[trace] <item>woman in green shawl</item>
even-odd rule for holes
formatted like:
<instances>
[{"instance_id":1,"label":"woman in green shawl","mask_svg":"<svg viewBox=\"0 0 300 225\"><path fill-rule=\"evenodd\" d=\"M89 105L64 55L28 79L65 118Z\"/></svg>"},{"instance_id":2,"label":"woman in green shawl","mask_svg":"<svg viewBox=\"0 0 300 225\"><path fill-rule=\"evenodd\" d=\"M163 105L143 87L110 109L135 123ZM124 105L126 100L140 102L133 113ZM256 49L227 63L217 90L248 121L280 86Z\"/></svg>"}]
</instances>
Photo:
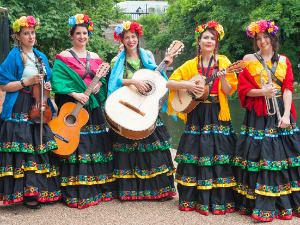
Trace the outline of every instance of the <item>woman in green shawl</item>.
<instances>
[{"instance_id":1,"label":"woman in green shawl","mask_svg":"<svg viewBox=\"0 0 300 225\"><path fill-rule=\"evenodd\" d=\"M86 45L93 31L93 24L88 16L83 14L78 14L69 18L69 35L73 41L73 47L58 54L55 61L52 74L52 88L55 93L55 100L59 111L64 103L71 102L81 102L89 114L89 119L86 125L81 128L79 144L75 152L67 157L61 158L61 186L63 199L69 207L84 208L96 204L101 201L107 201L115 198L115 178L113 178L113 161L112 145L110 137L106 130L100 104L100 101L105 100L107 89L107 83L103 77L93 89L92 93L89 97L83 94L95 75L98 68L103 62L96 53L86 51Z\"/></svg>"}]
</instances>

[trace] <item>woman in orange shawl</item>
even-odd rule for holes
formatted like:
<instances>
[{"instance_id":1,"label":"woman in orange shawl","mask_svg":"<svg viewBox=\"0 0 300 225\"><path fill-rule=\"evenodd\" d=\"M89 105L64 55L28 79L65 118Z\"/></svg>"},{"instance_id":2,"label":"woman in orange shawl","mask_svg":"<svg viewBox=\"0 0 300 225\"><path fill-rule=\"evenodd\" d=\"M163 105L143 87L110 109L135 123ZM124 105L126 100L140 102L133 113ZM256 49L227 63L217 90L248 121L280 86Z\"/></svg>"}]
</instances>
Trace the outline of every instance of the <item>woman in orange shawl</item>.
<instances>
[{"instance_id":1,"label":"woman in orange shawl","mask_svg":"<svg viewBox=\"0 0 300 225\"><path fill-rule=\"evenodd\" d=\"M178 184L179 200L179 209L185 211L191 211L195 210L204 215L208 215L210 208L213 214L223 214L234 211L235 206L233 196L232 186L235 186L235 180L230 164L232 156L234 152L236 141L236 137L231 125L227 97L235 91L237 87L237 79L235 75L221 70L231 64L226 56L216 55L218 47L218 40L222 39L224 35L223 27L213 20L196 28L196 35L198 47L198 57L188 61L175 71L169 79L167 86L171 90L169 96L168 114L177 115L186 122L185 130L181 138L175 160L178 164L175 180ZM213 74L217 74L217 78L213 82L209 96L204 102L200 102L192 111L187 114L177 113L171 108L171 102L177 89L187 89L195 95L204 91L196 82L178 82L182 80L188 80L197 74L200 74L209 78Z\"/></svg>"}]
</instances>

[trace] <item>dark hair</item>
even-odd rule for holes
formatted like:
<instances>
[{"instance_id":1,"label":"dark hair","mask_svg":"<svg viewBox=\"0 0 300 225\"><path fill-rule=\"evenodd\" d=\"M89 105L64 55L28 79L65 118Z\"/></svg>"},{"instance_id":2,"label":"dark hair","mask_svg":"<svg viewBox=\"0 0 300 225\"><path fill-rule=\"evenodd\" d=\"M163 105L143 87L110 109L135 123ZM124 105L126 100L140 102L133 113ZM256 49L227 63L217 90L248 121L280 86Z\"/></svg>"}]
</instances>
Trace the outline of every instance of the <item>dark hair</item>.
<instances>
[{"instance_id":1,"label":"dark hair","mask_svg":"<svg viewBox=\"0 0 300 225\"><path fill-rule=\"evenodd\" d=\"M75 31L77 27L85 27L87 30L88 32L89 24L85 23L81 23L83 24L75 24L74 27L73 26L70 32L71 32L71 36L73 36Z\"/></svg>"},{"instance_id":2,"label":"dark hair","mask_svg":"<svg viewBox=\"0 0 300 225\"><path fill-rule=\"evenodd\" d=\"M199 42L204 32L209 31L212 35L213 33L213 35L215 39L215 47L213 55L214 55L214 67L218 67L218 63L216 57L217 52L218 48L218 36L217 31L213 28L208 27L201 35L201 36L197 38L197 42ZM201 53L201 49L199 43L197 46L197 53L198 61L199 63ZM201 69L201 66L200 67Z\"/></svg>"},{"instance_id":3,"label":"dark hair","mask_svg":"<svg viewBox=\"0 0 300 225\"><path fill-rule=\"evenodd\" d=\"M277 53L278 53L279 44L279 40L277 36L270 33L269 34L267 30L263 33L265 34L270 38L273 51L274 51L274 53L271 59L272 65L274 62L278 62L279 58ZM257 38L257 34L255 34L254 38L254 42L253 46L256 53L258 51Z\"/></svg>"}]
</instances>

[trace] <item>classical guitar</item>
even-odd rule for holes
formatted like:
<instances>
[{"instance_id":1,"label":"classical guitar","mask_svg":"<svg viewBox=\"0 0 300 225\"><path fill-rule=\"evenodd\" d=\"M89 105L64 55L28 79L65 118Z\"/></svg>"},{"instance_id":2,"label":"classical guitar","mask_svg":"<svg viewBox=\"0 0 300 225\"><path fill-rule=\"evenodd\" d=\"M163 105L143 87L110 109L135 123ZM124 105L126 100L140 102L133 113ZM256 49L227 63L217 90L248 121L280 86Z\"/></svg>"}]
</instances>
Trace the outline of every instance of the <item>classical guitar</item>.
<instances>
[{"instance_id":1,"label":"classical guitar","mask_svg":"<svg viewBox=\"0 0 300 225\"><path fill-rule=\"evenodd\" d=\"M210 82L212 82L217 78L217 74L214 74L207 78L203 75L197 74L190 79L188 80L182 80L179 82L191 82L198 81L197 85L204 87L204 91L200 94L195 96L195 95L186 89L183 89L177 90L175 94L171 103L171 105L174 110L178 112L184 113L188 113L194 109L201 101L198 100L203 100L203 101L208 97L209 93L209 84L213 84ZM244 69L245 68L244 64L242 60L241 60L231 64L225 68L226 72L228 73L232 72L236 72Z\"/></svg>"},{"instance_id":2,"label":"classical guitar","mask_svg":"<svg viewBox=\"0 0 300 225\"><path fill-rule=\"evenodd\" d=\"M159 110L165 102L168 90L166 87L167 80L160 74L165 68L167 62L162 61L155 71L147 69L140 69L133 74L132 79L138 79L144 81L151 88L146 92L140 92L134 85L124 86L113 92L108 98L105 105L105 111L106 119L109 125L114 131L123 136L132 139L141 139L147 137L154 131ZM184 46L182 42L178 41L174 41L171 45L167 52L170 55L178 55Z\"/></svg>"},{"instance_id":3,"label":"classical guitar","mask_svg":"<svg viewBox=\"0 0 300 225\"><path fill-rule=\"evenodd\" d=\"M80 134L80 130L87 122L89 118L88 112L82 107L85 105L80 102L76 103L68 102L63 105L60 110L58 117L52 120L48 123L54 135L58 148L55 150L51 150L56 154L62 156L66 156L72 154L76 149L79 143ZM102 63L99 67L97 71L95 76L88 87L83 94L89 97L93 89L99 80L100 79L105 76L108 71L110 67L107 63Z\"/></svg>"}]
</instances>

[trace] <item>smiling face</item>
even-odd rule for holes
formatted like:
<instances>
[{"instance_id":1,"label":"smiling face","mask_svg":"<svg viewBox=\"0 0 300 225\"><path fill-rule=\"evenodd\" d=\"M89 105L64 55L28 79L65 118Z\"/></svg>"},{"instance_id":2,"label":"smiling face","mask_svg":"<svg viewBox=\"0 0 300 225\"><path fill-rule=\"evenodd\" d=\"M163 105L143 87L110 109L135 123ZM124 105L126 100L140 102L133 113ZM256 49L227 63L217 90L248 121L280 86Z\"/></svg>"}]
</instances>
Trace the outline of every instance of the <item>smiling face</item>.
<instances>
[{"instance_id":1,"label":"smiling face","mask_svg":"<svg viewBox=\"0 0 300 225\"><path fill-rule=\"evenodd\" d=\"M261 32L257 34L255 38L256 42L256 43L258 47L261 51L273 51L272 46L271 40L269 36L267 36L269 35L265 33L261 33Z\"/></svg>"},{"instance_id":2,"label":"smiling face","mask_svg":"<svg viewBox=\"0 0 300 225\"><path fill-rule=\"evenodd\" d=\"M36 35L35 31L33 27L22 27L21 31L15 35L17 40L19 40L21 43L21 47L24 49L29 49L33 47L35 43L36 39L35 40Z\"/></svg>"},{"instance_id":3,"label":"smiling face","mask_svg":"<svg viewBox=\"0 0 300 225\"><path fill-rule=\"evenodd\" d=\"M131 51L136 49L139 42L139 40L137 34L134 32L128 31L126 32L125 32L122 40L125 47L127 48L125 49Z\"/></svg>"},{"instance_id":4,"label":"smiling face","mask_svg":"<svg viewBox=\"0 0 300 225\"><path fill-rule=\"evenodd\" d=\"M89 36L87 28L83 26L77 26L72 36L71 37L73 40L73 45L79 47L85 47L88 42Z\"/></svg>"},{"instance_id":5,"label":"smiling face","mask_svg":"<svg viewBox=\"0 0 300 225\"><path fill-rule=\"evenodd\" d=\"M202 33L201 37L198 42L203 53L209 53L213 52L216 46L216 39L215 35L214 35L209 31L207 30Z\"/></svg>"}]
</instances>

